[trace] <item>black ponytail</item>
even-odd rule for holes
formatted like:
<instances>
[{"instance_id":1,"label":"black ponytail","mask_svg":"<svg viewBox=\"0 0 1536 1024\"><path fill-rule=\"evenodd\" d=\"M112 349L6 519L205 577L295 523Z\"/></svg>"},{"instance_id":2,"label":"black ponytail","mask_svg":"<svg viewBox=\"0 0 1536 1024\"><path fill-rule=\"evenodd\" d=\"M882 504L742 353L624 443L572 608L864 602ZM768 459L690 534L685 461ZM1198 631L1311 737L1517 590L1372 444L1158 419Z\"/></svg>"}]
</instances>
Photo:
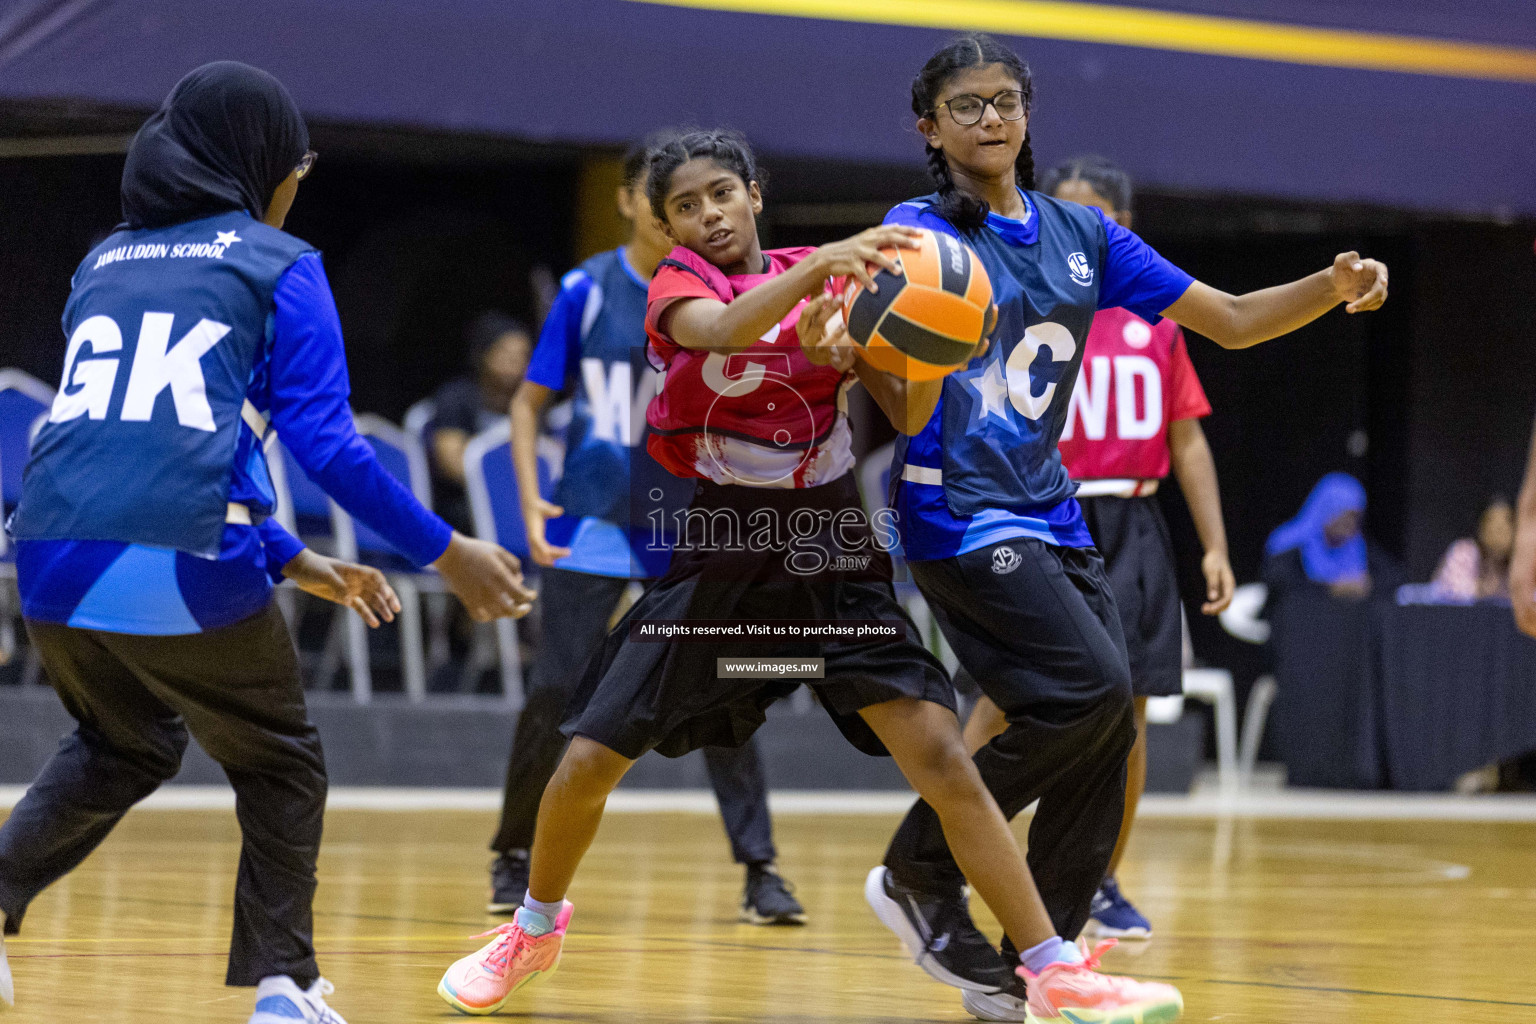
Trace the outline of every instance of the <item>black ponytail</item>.
<instances>
[{"instance_id":1,"label":"black ponytail","mask_svg":"<svg viewBox=\"0 0 1536 1024\"><path fill-rule=\"evenodd\" d=\"M956 37L926 63L912 83L912 110L919 118L935 116L935 101L947 82L959 72L995 63L1003 65L1020 84L1027 116L1033 105L1032 75L1026 63L1009 48L986 34L974 33ZM931 145L926 147L929 171L939 194L939 213L963 232L984 227L990 208L986 202L963 193L955 184L945 154ZM1016 181L1023 189L1032 190L1035 185L1035 169L1028 127L1015 163Z\"/></svg>"}]
</instances>

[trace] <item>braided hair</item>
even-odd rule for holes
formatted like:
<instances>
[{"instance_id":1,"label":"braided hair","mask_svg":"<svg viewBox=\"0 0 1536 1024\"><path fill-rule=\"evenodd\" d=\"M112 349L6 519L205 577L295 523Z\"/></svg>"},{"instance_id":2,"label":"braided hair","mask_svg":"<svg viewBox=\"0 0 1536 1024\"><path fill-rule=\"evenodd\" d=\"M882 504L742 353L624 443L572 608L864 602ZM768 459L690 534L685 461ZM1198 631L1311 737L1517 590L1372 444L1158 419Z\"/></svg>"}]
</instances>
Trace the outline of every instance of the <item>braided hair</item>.
<instances>
[{"instance_id":1,"label":"braided hair","mask_svg":"<svg viewBox=\"0 0 1536 1024\"><path fill-rule=\"evenodd\" d=\"M737 175L746 186L756 182L761 190L766 186L765 177L745 136L739 132L727 128L707 131L691 131L664 139L650 150L650 165L647 186L648 197L654 216L665 223L665 201L674 174L682 165L694 159L709 159Z\"/></svg>"},{"instance_id":2,"label":"braided hair","mask_svg":"<svg viewBox=\"0 0 1536 1024\"><path fill-rule=\"evenodd\" d=\"M985 33L973 33L958 36L930 58L912 82L912 110L918 118L933 117L936 112L935 101L947 82L959 72L992 64L1001 64L1020 84L1027 116L1033 104L1032 76L1027 64L1005 45ZM956 186L946 157L942 150L929 145L926 149L929 171L940 197L938 213L962 231L976 230L984 225L990 208L987 202L965 194ZM1028 126L1015 163L1015 177L1019 187L1029 190L1035 189L1035 168Z\"/></svg>"},{"instance_id":3,"label":"braided hair","mask_svg":"<svg viewBox=\"0 0 1536 1024\"><path fill-rule=\"evenodd\" d=\"M1082 181L1111 203L1116 211L1130 212L1134 189L1130 177L1122 168L1102 156L1085 155L1072 158L1051 169L1044 177L1040 191L1052 196L1064 185L1073 181Z\"/></svg>"}]
</instances>

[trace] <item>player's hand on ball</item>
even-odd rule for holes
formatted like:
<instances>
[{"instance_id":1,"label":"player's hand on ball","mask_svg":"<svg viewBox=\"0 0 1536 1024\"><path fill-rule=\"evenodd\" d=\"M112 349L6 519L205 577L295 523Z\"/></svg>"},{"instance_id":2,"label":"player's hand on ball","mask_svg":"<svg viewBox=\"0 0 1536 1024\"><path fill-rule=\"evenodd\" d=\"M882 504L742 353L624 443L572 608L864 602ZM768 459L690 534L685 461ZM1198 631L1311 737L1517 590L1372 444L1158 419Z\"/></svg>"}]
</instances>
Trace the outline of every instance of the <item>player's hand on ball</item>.
<instances>
[{"instance_id":1,"label":"player's hand on ball","mask_svg":"<svg viewBox=\"0 0 1536 1024\"><path fill-rule=\"evenodd\" d=\"M1388 294L1388 269L1385 264L1372 259L1362 258L1357 252L1352 251L1337 255L1331 271L1333 286L1340 299L1346 302L1346 313L1375 310L1384 304Z\"/></svg>"},{"instance_id":2,"label":"player's hand on ball","mask_svg":"<svg viewBox=\"0 0 1536 1024\"><path fill-rule=\"evenodd\" d=\"M376 628L383 622L391 622L401 607L398 597L382 572L377 569L320 555L306 548L282 567L283 574L305 592L352 609L358 613L369 627Z\"/></svg>"},{"instance_id":3,"label":"player's hand on ball","mask_svg":"<svg viewBox=\"0 0 1536 1024\"><path fill-rule=\"evenodd\" d=\"M802 309L797 328L802 348L808 360L819 366L830 365L845 372L853 367L855 358L854 345L843 322L840 297L827 292L813 297Z\"/></svg>"},{"instance_id":4,"label":"player's hand on ball","mask_svg":"<svg viewBox=\"0 0 1536 1024\"><path fill-rule=\"evenodd\" d=\"M880 250L888 248L918 248L922 237L918 229L897 225L882 225L862 232L850 238L823 246L814 254L823 277L851 276L872 293L878 292L870 265L894 274L901 273L899 265L892 257Z\"/></svg>"},{"instance_id":5,"label":"player's hand on ball","mask_svg":"<svg viewBox=\"0 0 1536 1024\"><path fill-rule=\"evenodd\" d=\"M447 550L433 564L474 620L483 622L501 618L521 618L528 614L536 595L524 585L519 559L499 545L471 538L454 531Z\"/></svg>"}]
</instances>

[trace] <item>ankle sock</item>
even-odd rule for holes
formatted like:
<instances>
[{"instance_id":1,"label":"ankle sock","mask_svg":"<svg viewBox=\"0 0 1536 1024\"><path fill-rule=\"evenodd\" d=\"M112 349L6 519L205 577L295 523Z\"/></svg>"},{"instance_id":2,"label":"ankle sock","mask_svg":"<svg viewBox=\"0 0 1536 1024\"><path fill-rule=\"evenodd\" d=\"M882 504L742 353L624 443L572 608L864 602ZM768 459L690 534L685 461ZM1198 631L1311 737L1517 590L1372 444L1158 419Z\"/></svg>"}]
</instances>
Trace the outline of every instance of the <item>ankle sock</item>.
<instances>
[{"instance_id":1,"label":"ankle sock","mask_svg":"<svg viewBox=\"0 0 1536 1024\"><path fill-rule=\"evenodd\" d=\"M1081 953L1077 946L1056 935L1024 951L1020 955L1021 962L1033 974L1038 974L1051 964L1059 962L1078 963L1082 961Z\"/></svg>"},{"instance_id":2,"label":"ankle sock","mask_svg":"<svg viewBox=\"0 0 1536 1024\"><path fill-rule=\"evenodd\" d=\"M563 906L563 901L545 903L532 898L531 893L525 895L522 908L516 914L516 922L530 936L538 937L554 930L555 921Z\"/></svg>"}]
</instances>

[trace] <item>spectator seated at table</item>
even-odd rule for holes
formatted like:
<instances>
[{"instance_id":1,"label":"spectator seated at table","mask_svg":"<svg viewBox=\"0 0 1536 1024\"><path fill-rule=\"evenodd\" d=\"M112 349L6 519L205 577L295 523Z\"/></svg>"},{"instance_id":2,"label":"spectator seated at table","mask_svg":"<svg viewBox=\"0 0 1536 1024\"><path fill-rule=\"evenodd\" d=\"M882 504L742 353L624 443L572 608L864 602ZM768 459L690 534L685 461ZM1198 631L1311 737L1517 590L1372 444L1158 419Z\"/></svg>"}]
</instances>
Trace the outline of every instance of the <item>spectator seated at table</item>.
<instances>
[{"instance_id":1,"label":"spectator seated at table","mask_svg":"<svg viewBox=\"0 0 1536 1024\"><path fill-rule=\"evenodd\" d=\"M1390 588L1402 573L1396 562L1361 532L1367 500L1363 486L1353 477L1340 471L1326 474L1312 489L1297 516L1274 530L1266 544L1263 574L1272 596L1299 588L1314 588L1342 601L1359 601L1369 596L1381 583Z\"/></svg>"},{"instance_id":2,"label":"spectator seated at table","mask_svg":"<svg viewBox=\"0 0 1536 1024\"><path fill-rule=\"evenodd\" d=\"M1442 603L1471 603L1483 600L1508 600L1510 563L1514 544L1514 510L1508 499L1500 495L1491 499L1480 516L1476 536L1456 540L1448 548L1428 590L1428 599Z\"/></svg>"},{"instance_id":3,"label":"spectator seated at table","mask_svg":"<svg viewBox=\"0 0 1536 1024\"><path fill-rule=\"evenodd\" d=\"M1374 713L1368 641L1370 600L1373 595L1389 600L1402 578L1397 563L1361 532L1367 499L1362 484L1347 473L1326 474L1311 491L1297 516L1273 531L1266 545L1262 576L1269 589L1267 616L1273 627L1271 646L1279 689L1271 720L1275 752L1286 764L1291 785L1370 788L1381 784L1377 750L1360 738L1370 733L1355 727Z\"/></svg>"},{"instance_id":4,"label":"spectator seated at table","mask_svg":"<svg viewBox=\"0 0 1536 1024\"><path fill-rule=\"evenodd\" d=\"M450 525L472 536L474 532L464 482L463 455L470 438L508 415L511 398L521 383L529 361L532 344L531 332L523 322L497 312L484 313L474 319L467 330L471 371L442 385L433 396L435 410L428 432L434 508Z\"/></svg>"}]
</instances>

